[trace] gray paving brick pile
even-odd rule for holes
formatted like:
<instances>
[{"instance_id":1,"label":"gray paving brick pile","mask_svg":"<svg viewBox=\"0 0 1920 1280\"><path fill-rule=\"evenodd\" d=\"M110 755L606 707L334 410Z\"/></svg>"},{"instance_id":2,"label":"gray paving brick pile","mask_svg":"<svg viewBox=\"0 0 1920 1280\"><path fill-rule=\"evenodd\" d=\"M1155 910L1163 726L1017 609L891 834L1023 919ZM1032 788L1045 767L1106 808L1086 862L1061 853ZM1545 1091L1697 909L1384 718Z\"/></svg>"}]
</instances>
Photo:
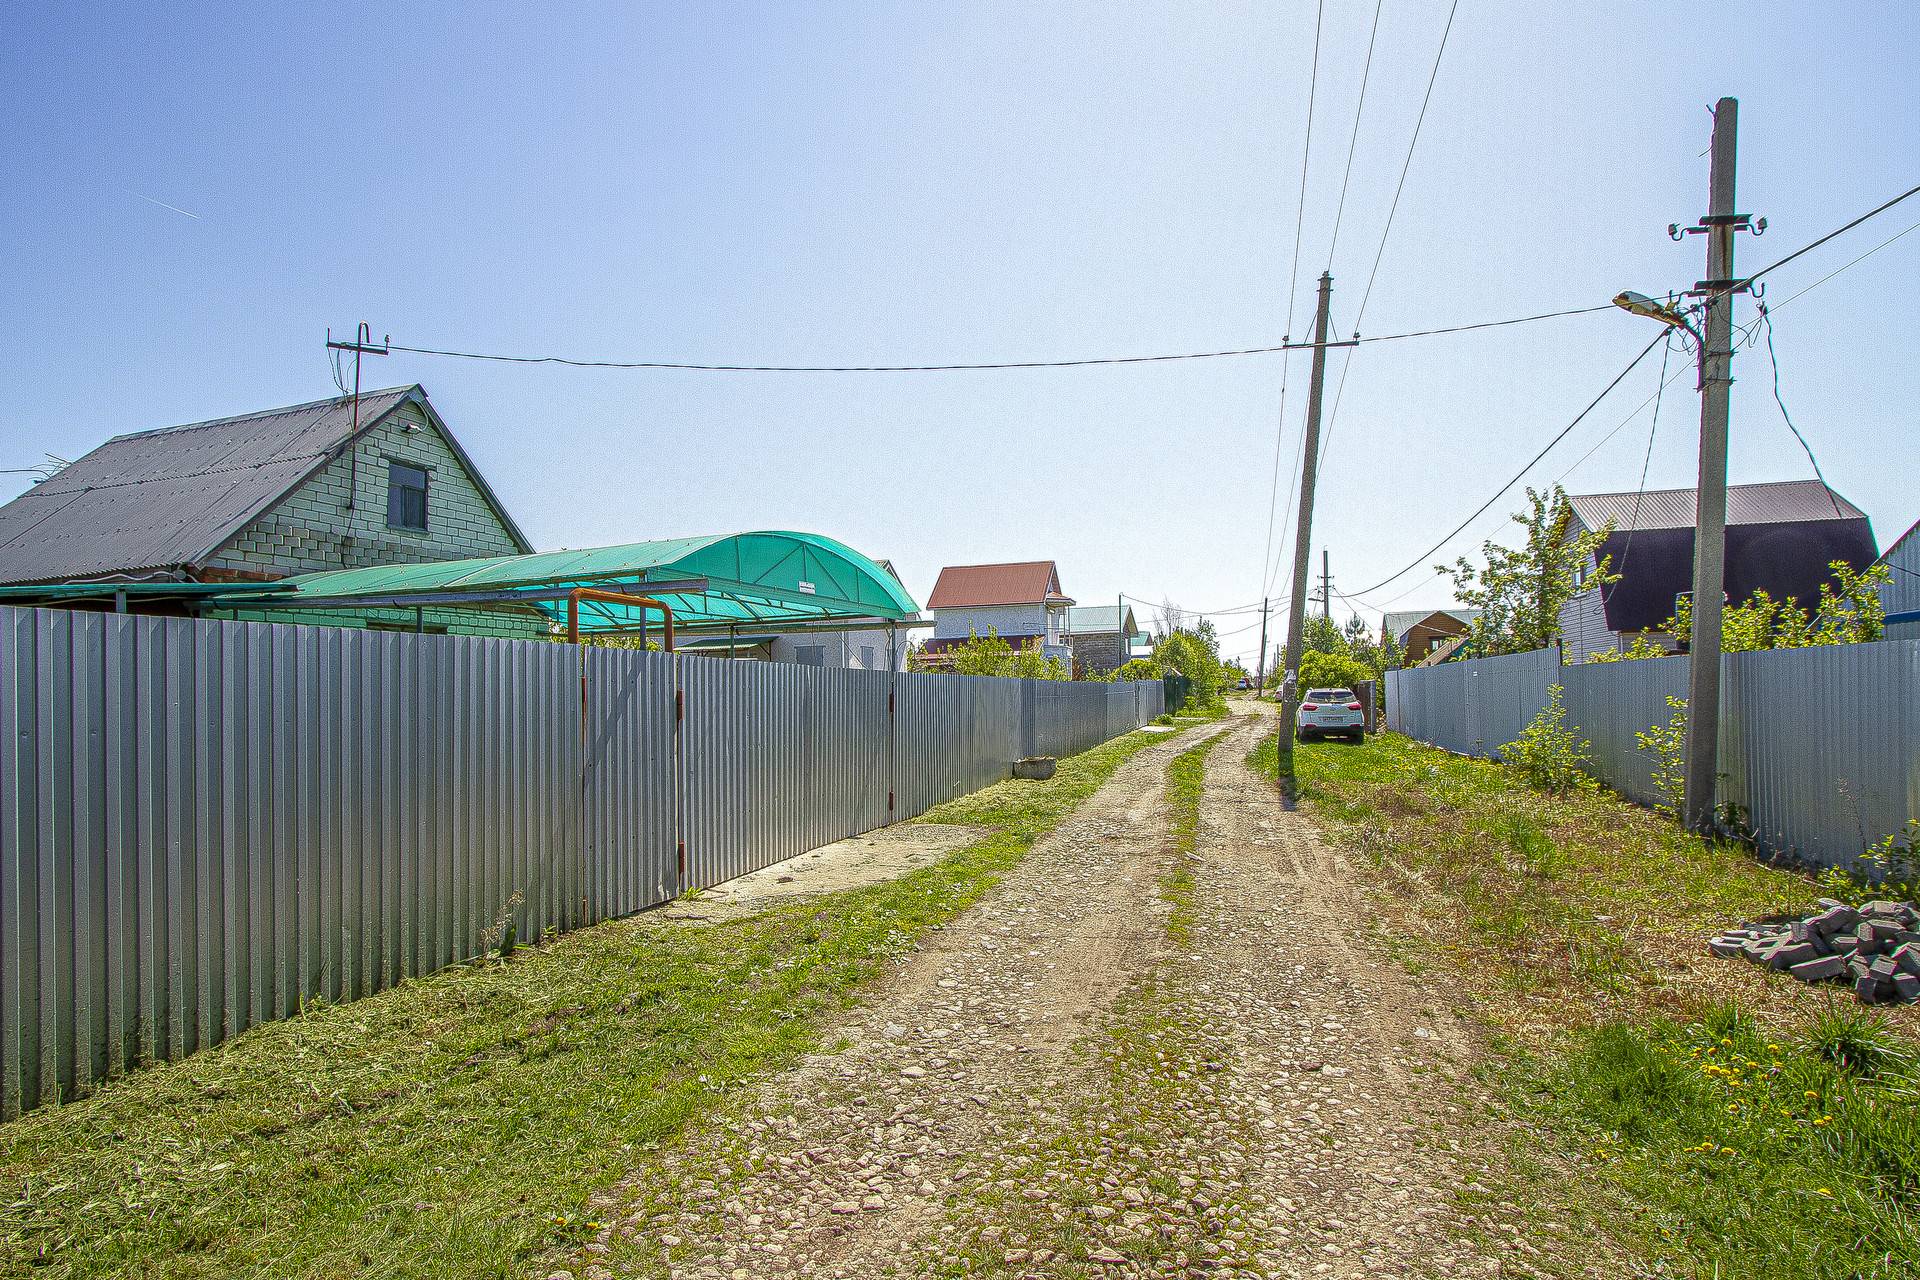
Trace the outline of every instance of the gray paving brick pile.
<instances>
[{"instance_id":1,"label":"gray paving brick pile","mask_svg":"<svg viewBox=\"0 0 1920 1280\"><path fill-rule=\"evenodd\" d=\"M1709 940L1711 953L1724 958L1743 958L1749 962L1785 972L1805 983L1844 981L1864 1004L1920 1000L1920 908L1913 903L1879 899L1857 907L1823 897L1820 912L1802 919L1744 924Z\"/></svg>"}]
</instances>

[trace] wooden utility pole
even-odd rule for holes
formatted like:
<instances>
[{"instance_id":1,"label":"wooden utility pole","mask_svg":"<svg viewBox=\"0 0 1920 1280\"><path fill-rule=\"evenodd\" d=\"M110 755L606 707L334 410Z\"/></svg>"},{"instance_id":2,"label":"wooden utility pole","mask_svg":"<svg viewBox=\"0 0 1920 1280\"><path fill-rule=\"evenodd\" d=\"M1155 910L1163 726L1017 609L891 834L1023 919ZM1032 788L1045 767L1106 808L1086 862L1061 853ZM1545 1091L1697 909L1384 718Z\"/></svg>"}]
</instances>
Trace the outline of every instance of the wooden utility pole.
<instances>
[{"instance_id":1,"label":"wooden utility pole","mask_svg":"<svg viewBox=\"0 0 1920 1280\"><path fill-rule=\"evenodd\" d=\"M1299 702L1298 673L1302 645L1310 558L1310 546L1328 341L1331 282L1330 273L1323 272L1320 281L1314 332L1312 366L1296 535L1285 667L1283 678L1280 749L1290 757L1293 747Z\"/></svg>"},{"instance_id":2,"label":"wooden utility pole","mask_svg":"<svg viewBox=\"0 0 1920 1280\"><path fill-rule=\"evenodd\" d=\"M1264 697L1264 671L1267 654L1269 600L1263 598L1260 646L1257 668L1256 685L1254 693L1255 701Z\"/></svg>"},{"instance_id":3,"label":"wooden utility pole","mask_svg":"<svg viewBox=\"0 0 1920 1280\"><path fill-rule=\"evenodd\" d=\"M1706 279L1693 291L1704 298L1703 346L1700 357L1702 395L1690 647L1689 691L1684 752L1684 821L1690 829L1706 832L1714 824L1722 646L1726 496L1732 350L1731 319L1734 296L1742 286L1734 276L1734 233L1748 216L1734 213L1738 102L1723 96L1714 110L1709 212L1700 225L1708 240Z\"/></svg>"}]
</instances>

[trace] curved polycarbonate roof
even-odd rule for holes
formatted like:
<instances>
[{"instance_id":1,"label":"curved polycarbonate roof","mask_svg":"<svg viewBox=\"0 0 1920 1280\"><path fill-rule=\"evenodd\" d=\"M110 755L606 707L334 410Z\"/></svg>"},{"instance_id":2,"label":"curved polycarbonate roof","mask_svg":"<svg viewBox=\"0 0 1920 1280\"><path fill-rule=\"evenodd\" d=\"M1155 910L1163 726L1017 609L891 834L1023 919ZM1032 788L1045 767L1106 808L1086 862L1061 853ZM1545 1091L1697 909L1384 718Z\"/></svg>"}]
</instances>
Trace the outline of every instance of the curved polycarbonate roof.
<instances>
[{"instance_id":1,"label":"curved polycarbonate roof","mask_svg":"<svg viewBox=\"0 0 1920 1280\"><path fill-rule=\"evenodd\" d=\"M677 627L696 629L813 622L858 618L900 619L917 615L918 607L895 577L875 561L832 538L790 531L758 531L574 550L418 564L376 566L308 574L282 581L297 607L354 607L429 597L434 605L505 606L535 604L558 620L565 618L566 602L554 593L581 587L656 595L674 609ZM582 602L581 631L627 630L640 624L639 610L620 604ZM704 578L706 590L651 591L647 584L683 582Z\"/></svg>"}]
</instances>

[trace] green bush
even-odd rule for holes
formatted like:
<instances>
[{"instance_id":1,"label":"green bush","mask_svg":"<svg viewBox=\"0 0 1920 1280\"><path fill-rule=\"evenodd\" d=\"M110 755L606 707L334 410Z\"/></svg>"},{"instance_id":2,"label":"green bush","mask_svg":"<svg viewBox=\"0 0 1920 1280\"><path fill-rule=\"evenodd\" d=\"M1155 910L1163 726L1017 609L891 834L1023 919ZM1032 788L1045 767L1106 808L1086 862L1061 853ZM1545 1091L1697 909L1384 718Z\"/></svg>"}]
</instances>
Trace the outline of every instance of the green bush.
<instances>
[{"instance_id":1,"label":"green bush","mask_svg":"<svg viewBox=\"0 0 1920 1280\"><path fill-rule=\"evenodd\" d=\"M1352 658L1309 650L1301 655L1299 686L1302 695L1310 688L1333 687L1354 688L1358 683L1374 679L1374 673Z\"/></svg>"},{"instance_id":2,"label":"green bush","mask_svg":"<svg viewBox=\"0 0 1920 1280\"><path fill-rule=\"evenodd\" d=\"M1561 794L1592 783L1582 767L1590 762L1590 742L1579 737L1576 729L1569 729L1564 725L1565 710L1562 704L1563 685L1550 685L1550 702L1536 716L1519 738L1499 748L1501 759L1532 788L1551 794Z\"/></svg>"}]
</instances>

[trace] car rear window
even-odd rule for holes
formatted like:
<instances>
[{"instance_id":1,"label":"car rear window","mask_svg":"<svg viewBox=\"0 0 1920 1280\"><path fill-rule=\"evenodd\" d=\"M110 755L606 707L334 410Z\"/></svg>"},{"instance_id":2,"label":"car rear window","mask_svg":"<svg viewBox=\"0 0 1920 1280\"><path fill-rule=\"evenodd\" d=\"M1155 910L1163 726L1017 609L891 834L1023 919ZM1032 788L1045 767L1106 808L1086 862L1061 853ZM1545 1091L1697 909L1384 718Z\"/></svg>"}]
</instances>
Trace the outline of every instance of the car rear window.
<instances>
[{"instance_id":1,"label":"car rear window","mask_svg":"<svg viewBox=\"0 0 1920 1280\"><path fill-rule=\"evenodd\" d=\"M1354 698L1350 691L1342 689L1314 689L1307 694L1307 700L1314 701L1350 701Z\"/></svg>"}]
</instances>

